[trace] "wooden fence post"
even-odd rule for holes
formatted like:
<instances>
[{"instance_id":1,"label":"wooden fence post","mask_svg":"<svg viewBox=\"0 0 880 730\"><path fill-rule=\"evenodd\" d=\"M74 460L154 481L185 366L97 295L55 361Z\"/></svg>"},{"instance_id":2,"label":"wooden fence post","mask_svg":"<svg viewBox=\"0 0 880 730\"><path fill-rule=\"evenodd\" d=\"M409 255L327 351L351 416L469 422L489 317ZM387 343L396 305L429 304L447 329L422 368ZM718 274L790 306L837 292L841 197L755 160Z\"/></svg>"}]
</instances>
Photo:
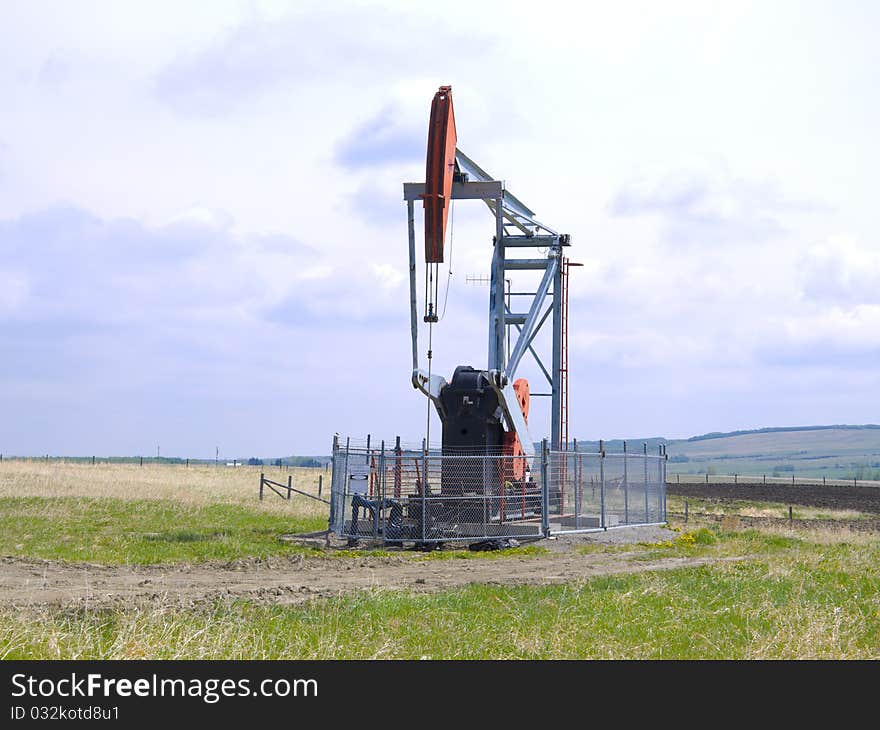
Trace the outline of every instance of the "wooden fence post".
<instances>
[{"instance_id":1,"label":"wooden fence post","mask_svg":"<svg viewBox=\"0 0 880 730\"><path fill-rule=\"evenodd\" d=\"M259 498L262 502L264 495L264 473L261 472L260 483L259 496Z\"/></svg>"},{"instance_id":2,"label":"wooden fence post","mask_svg":"<svg viewBox=\"0 0 880 730\"><path fill-rule=\"evenodd\" d=\"M322 493L322 487L323 475L319 475L318 484L318 496L321 497Z\"/></svg>"},{"instance_id":3,"label":"wooden fence post","mask_svg":"<svg viewBox=\"0 0 880 730\"><path fill-rule=\"evenodd\" d=\"M689 514L689 505L687 500L685 500L685 505L684 520L686 524L688 522Z\"/></svg>"},{"instance_id":4,"label":"wooden fence post","mask_svg":"<svg viewBox=\"0 0 880 730\"><path fill-rule=\"evenodd\" d=\"M288 475L288 483L287 488L288 490L287 495L287 499L290 500L291 499L292 479L292 475Z\"/></svg>"}]
</instances>

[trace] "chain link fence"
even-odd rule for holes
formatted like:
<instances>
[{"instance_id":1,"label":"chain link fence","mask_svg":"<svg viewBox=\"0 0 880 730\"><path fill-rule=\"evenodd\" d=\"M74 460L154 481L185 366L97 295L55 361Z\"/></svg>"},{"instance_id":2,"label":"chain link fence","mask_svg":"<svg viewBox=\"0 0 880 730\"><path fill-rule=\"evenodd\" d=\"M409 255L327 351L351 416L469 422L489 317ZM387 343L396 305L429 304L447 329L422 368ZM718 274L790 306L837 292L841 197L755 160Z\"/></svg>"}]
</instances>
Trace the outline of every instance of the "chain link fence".
<instances>
[{"instance_id":1,"label":"chain link fence","mask_svg":"<svg viewBox=\"0 0 880 730\"><path fill-rule=\"evenodd\" d=\"M665 455L647 454L646 450L641 453L588 453L576 451L552 451L548 453L548 515L549 531L556 534L586 531L632 525L657 524L666 522Z\"/></svg>"},{"instance_id":2,"label":"chain link fence","mask_svg":"<svg viewBox=\"0 0 880 730\"><path fill-rule=\"evenodd\" d=\"M330 516L331 531L353 542L363 539L392 543L410 542L420 544L460 541L474 542L501 539L537 539L563 533L606 529L618 526L666 522L664 455L585 453L573 451L549 451L545 444L534 458L461 450L454 453L402 446L398 439L391 445L335 440L333 450Z\"/></svg>"}]
</instances>

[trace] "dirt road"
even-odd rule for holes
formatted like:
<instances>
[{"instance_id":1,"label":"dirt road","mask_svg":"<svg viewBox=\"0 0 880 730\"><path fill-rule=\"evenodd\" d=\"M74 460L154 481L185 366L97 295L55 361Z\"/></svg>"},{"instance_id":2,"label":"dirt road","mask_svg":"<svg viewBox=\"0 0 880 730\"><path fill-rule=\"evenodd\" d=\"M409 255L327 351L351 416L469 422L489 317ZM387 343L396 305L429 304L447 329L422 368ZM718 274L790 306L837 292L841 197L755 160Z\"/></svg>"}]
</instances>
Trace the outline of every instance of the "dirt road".
<instances>
[{"instance_id":1,"label":"dirt road","mask_svg":"<svg viewBox=\"0 0 880 730\"><path fill-rule=\"evenodd\" d=\"M5 557L0 558L0 605L21 607L43 605L109 606L159 600L187 605L222 597L237 597L269 603L294 604L315 597L325 597L362 589L403 589L414 592L432 592L474 583L514 585L559 583L606 575L694 566L719 561L700 558L671 558L645 562L643 552L579 554L575 552L554 552L544 555L481 559L417 560L410 556L355 558L291 557L218 563L181 564L165 566L108 566Z\"/></svg>"}]
</instances>

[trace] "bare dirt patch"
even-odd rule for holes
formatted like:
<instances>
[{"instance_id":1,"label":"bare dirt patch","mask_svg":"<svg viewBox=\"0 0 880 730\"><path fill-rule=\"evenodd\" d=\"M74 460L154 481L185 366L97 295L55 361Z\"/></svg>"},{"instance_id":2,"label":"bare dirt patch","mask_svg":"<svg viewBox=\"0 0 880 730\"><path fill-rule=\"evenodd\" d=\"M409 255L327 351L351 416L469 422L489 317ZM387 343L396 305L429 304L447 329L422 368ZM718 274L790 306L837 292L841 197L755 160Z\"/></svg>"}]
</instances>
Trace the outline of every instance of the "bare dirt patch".
<instances>
[{"instance_id":1,"label":"bare dirt patch","mask_svg":"<svg viewBox=\"0 0 880 730\"><path fill-rule=\"evenodd\" d=\"M344 558L291 556L261 560L253 559L222 563L179 564L164 566L110 566L6 557L0 559L0 605L20 607L47 605L71 605L108 606L158 600L189 605L218 598L241 598L279 604L295 604L314 597L324 597L365 589L381 589L432 592L473 584L536 585L584 580L595 576L696 566L723 560L716 558L667 558L646 562L641 551L587 554L554 551L544 555L464 560L420 560L410 556Z\"/></svg>"},{"instance_id":2,"label":"bare dirt patch","mask_svg":"<svg viewBox=\"0 0 880 730\"><path fill-rule=\"evenodd\" d=\"M667 483L667 491L669 495L730 501L734 500L768 502L843 510L851 510L865 513L880 514L880 488L867 486L785 485L781 484L741 483L679 484Z\"/></svg>"}]
</instances>

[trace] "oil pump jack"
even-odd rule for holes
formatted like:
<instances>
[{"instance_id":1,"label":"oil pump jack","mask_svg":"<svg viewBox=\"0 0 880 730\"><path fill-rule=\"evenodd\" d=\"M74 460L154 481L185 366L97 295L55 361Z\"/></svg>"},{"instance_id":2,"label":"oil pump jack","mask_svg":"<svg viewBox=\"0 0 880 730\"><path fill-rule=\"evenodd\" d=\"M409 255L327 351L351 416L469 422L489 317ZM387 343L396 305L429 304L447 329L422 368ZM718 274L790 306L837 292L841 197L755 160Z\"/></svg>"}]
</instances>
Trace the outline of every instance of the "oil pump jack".
<instances>
[{"instance_id":1,"label":"oil pump jack","mask_svg":"<svg viewBox=\"0 0 880 730\"><path fill-rule=\"evenodd\" d=\"M499 459L504 464L500 482L518 493L527 487L538 492L529 474L536 449L529 428L530 398L540 395L551 397L550 447L564 450L568 442L567 283L569 263L563 252L571 243L568 235L559 233L535 219L535 214L495 179L458 148L451 86L441 86L433 98L430 115L425 183L403 183L408 215L412 357L412 385L430 399L442 423L442 455L461 457L442 462L441 495L449 498L486 489L485 471L467 462L490 455L521 458ZM493 253L490 267L488 361L486 368L463 365L456 367L450 381L431 371L431 329L438 321L439 269L444 260L444 242L452 200L482 200L494 217ZM415 222L415 203L419 201L424 205L425 243L425 278L422 323L428 326L428 371L419 366L419 324ZM516 374L525 355L532 355L547 381L549 393L530 393L530 383ZM534 291L505 291L506 278L524 269L543 273ZM544 363L535 338L549 317L552 330L549 369ZM499 483L495 474L490 481Z\"/></svg>"}]
</instances>

